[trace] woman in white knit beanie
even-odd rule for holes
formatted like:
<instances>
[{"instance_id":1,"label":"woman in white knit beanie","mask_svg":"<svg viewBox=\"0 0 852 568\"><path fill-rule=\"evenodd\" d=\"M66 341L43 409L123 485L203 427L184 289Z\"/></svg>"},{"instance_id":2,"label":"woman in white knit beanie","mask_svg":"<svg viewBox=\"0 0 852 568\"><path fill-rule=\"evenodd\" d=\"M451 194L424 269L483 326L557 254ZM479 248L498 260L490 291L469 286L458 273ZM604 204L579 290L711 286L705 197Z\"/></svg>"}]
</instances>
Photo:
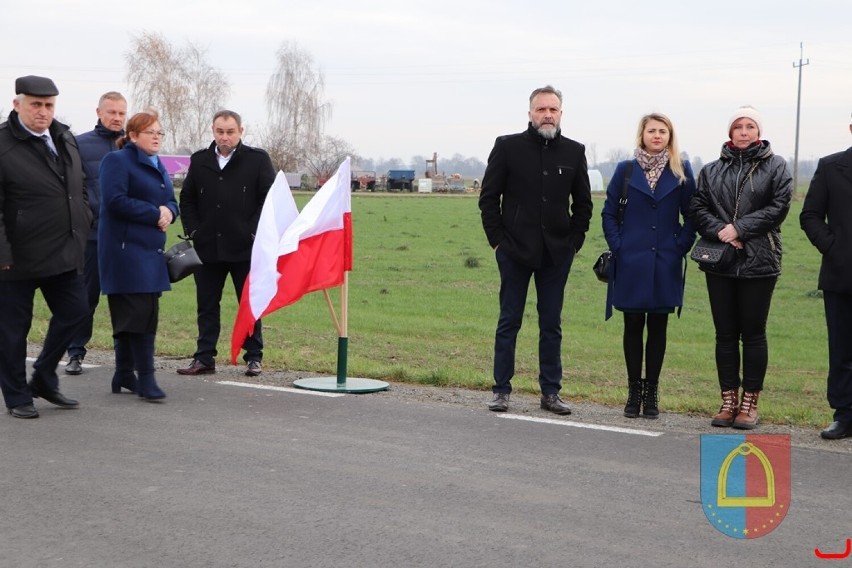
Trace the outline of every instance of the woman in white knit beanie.
<instances>
[{"instance_id":1,"label":"woman in white knit beanie","mask_svg":"<svg viewBox=\"0 0 852 568\"><path fill-rule=\"evenodd\" d=\"M690 207L690 213L702 244L712 241L726 243L731 258L729 264L699 265L705 275L716 338L715 357L722 402L719 412L713 416L711 425L751 430L758 425L757 401L763 388L768 365L766 327L772 295L781 270L782 245L780 227L789 210L792 194L792 177L784 159L774 154L763 133L762 117L754 107L744 106L735 110L728 121L728 140L722 146L719 159L705 165L699 174L696 192Z\"/></svg>"}]
</instances>

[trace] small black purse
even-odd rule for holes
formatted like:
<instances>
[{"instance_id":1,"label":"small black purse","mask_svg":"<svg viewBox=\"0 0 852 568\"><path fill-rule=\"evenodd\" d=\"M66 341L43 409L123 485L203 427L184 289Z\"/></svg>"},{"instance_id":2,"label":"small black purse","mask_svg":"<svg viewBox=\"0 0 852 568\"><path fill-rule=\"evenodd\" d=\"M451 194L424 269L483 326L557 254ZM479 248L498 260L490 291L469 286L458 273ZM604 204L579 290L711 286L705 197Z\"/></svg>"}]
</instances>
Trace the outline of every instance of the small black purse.
<instances>
[{"instance_id":1,"label":"small black purse","mask_svg":"<svg viewBox=\"0 0 852 568\"><path fill-rule=\"evenodd\" d=\"M737 259L737 253L736 248L729 244L724 242L711 240L701 237L691 251L690 258L701 266L717 269L725 269L734 264Z\"/></svg>"},{"instance_id":2,"label":"small black purse","mask_svg":"<svg viewBox=\"0 0 852 568\"><path fill-rule=\"evenodd\" d=\"M731 266L738 260L740 252L733 246L715 239L708 239L704 237L700 237L698 241L694 246L690 254L690 259L698 263L701 267L724 270ZM740 184L736 197L735 207L731 223L737 219L740 198L745 184L759 164L757 161L751 168Z\"/></svg>"},{"instance_id":3,"label":"small black purse","mask_svg":"<svg viewBox=\"0 0 852 568\"><path fill-rule=\"evenodd\" d=\"M189 238L184 236L179 235L181 242L174 245L165 252L164 255L169 275L170 282L175 283L185 278L195 272L202 264L202 262L199 257Z\"/></svg>"},{"instance_id":4,"label":"small black purse","mask_svg":"<svg viewBox=\"0 0 852 568\"><path fill-rule=\"evenodd\" d=\"M593 265L593 270L598 280L604 283L608 283L608 277L613 254L610 250L606 250L600 254L600 255Z\"/></svg>"},{"instance_id":5,"label":"small black purse","mask_svg":"<svg viewBox=\"0 0 852 568\"><path fill-rule=\"evenodd\" d=\"M608 249L603 251L593 265L593 271L599 281L607 284L613 258L613 253ZM627 203L628 193L628 183L632 173L633 162L629 161L626 166L622 191L618 204L617 217L617 221L619 226L623 225L624 211Z\"/></svg>"}]
</instances>

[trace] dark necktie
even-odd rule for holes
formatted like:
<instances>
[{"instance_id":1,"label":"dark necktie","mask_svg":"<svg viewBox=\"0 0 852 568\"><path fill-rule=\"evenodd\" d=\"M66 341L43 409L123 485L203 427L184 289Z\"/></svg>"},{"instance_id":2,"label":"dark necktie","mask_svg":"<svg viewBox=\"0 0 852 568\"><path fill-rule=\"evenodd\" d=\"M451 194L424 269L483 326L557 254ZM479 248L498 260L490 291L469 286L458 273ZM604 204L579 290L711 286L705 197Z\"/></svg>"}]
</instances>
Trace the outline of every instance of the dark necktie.
<instances>
[{"instance_id":1,"label":"dark necktie","mask_svg":"<svg viewBox=\"0 0 852 568\"><path fill-rule=\"evenodd\" d=\"M46 134L44 134L39 137L43 140L49 151L51 156L54 158L58 157L56 152L51 144L51 140L49 136Z\"/></svg>"}]
</instances>

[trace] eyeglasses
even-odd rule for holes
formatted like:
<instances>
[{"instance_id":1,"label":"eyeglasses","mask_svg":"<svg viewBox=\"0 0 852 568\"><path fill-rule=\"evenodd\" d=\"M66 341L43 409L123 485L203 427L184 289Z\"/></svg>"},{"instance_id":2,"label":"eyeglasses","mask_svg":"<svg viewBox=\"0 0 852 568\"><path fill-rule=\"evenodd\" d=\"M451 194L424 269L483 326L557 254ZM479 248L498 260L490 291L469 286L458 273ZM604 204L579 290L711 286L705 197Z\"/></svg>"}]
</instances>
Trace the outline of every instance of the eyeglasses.
<instances>
[{"instance_id":1,"label":"eyeglasses","mask_svg":"<svg viewBox=\"0 0 852 568\"><path fill-rule=\"evenodd\" d=\"M160 137L164 137L166 133L162 131L146 130L145 131L141 131L140 134L144 134L154 136Z\"/></svg>"}]
</instances>

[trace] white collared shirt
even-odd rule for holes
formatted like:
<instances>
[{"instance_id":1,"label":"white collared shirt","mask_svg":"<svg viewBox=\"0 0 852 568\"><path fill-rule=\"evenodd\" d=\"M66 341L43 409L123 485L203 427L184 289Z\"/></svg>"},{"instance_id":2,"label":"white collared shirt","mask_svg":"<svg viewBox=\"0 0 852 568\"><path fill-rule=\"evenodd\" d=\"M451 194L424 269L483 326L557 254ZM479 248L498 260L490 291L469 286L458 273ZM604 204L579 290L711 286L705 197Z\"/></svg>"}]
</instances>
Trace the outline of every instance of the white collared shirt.
<instances>
[{"instance_id":1,"label":"white collared shirt","mask_svg":"<svg viewBox=\"0 0 852 568\"><path fill-rule=\"evenodd\" d=\"M45 134L47 137L46 141L51 150L53 151L54 155L58 155L58 152L51 135L50 134L49 129L44 131L40 133L34 131L30 129L19 119L18 121L22 128L34 136L41 139Z\"/></svg>"},{"instance_id":2,"label":"white collared shirt","mask_svg":"<svg viewBox=\"0 0 852 568\"><path fill-rule=\"evenodd\" d=\"M222 171L234 154L234 150L232 150L230 154L226 156L221 155L217 146L215 152L220 169Z\"/></svg>"}]
</instances>

